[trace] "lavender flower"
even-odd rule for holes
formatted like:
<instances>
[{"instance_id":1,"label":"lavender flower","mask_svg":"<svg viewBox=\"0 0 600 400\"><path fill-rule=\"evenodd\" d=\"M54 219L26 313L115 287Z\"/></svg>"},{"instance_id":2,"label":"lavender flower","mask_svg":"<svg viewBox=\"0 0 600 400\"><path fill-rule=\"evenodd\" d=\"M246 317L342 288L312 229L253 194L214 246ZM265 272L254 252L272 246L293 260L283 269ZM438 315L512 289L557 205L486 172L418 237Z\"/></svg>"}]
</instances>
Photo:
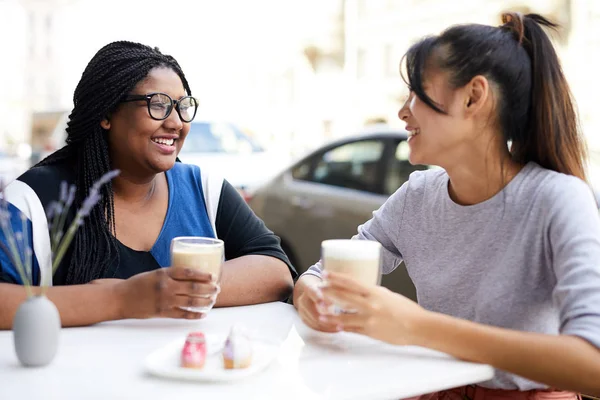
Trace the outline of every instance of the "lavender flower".
<instances>
[{"instance_id":1,"label":"lavender flower","mask_svg":"<svg viewBox=\"0 0 600 400\"><path fill-rule=\"evenodd\" d=\"M62 204L66 203L67 198L68 194L67 195L68 185L66 181L61 181L60 188L60 200L59 200Z\"/></svg>"},{"instance_id":2,"label":"lavender flower","mask_svg":"<svg viewBox=\"0 0 600 400\"><path fill-rule=\"evenodd\" d=\"M47 208L46 215L50 231L52 258L52 275L56 271L79 226L83 225L83 220L88 216L93 208L101 199L100 191L103 185L109 182L121 172L116 170L104 175L92 185L87 197L83 202L81 208L76 212L75 217L65 233L63 229L70 209L75 199L76 193L76 187L65 182L61 182L58 201L51 202ZM20 213L22 228L20 232L13 232L11 221L11 213L4 193L5 183L0 179L0 227L7 243L0 242L0 251L4 251L13 262L29 296L33 295L31 288L33 256L33 252L29 244L28 220L24 214ZM47 282L40 282L43 287L47 286Z\"/></svg>"},{"instance_id":3,"label":"lavender flower","mask_svg":"<svg viewBox=\"0 0 600 400\"><path fill-rule=\"evenodd\" d=\"M52 270L54 274L74 236L78 228L83 224L84 220L90 213L93 208L101 199L100 190L102 186L109 182L121 172L118 169L107 173L92 185L88 194L70 225L63 237L62 232L62 226L60 227L59 238L55 246L53 246L53 261ZM66 201L68 204L71 193L69 192Z\"/></svg>"},{"instance_id":4,"label":"lavender flower","mask_svg":"<svg viewBox=\"0 0 600 400\"><path fill-rule=\"evenodd\" d=\"M75 185L71 185L71 186L69 189L69 191L67 199L66 204L65 203L66 208L70 208L74 200L75 195L76 191L76 187Z\"/></svg>"},{"instance_id":5,"label":"lavender flower","mask_svg":"<svg viewBox=\"0 0 600 400\"><path fill-rule=\"evenodd\" d=\"M28 296L32 296L33 294L31 288L31 276L23 262L22 254L26 254L27 245L24 238L28 237L21 232L15 233L12 228L11 221L11 216L5 196L5 187L4 182L0 182L0 227L9 247L2 244L1 248L12 261L24 285ZM26 223L27 219L21 214L21 219L22 223Z\"/></svg>"},{"instance_id":6,"label":"lavender flower","mask_svg":"<svg viewBox=\"0 0 600 400\"><path fill-rule=\"evenodd\" d=\"M48 224L51 224L54 216L57 214L56 209L57 202L53 201L48 205L46 209L46 213Z\"/></svg>"},{"instance_id":7,"label":"lavender flower","mask_svg":"<svg viewBox=\"0 0 600 400\"><path fill-rule=\"evenodd\" d=\"M101 197L99 191L94 191L92 187L88 196L84 201L82 205L77 214L76 218L78 222L82 222L83 218L87 217L90 213L92 208L100 201Z\"/></svg>"}]
</instances>

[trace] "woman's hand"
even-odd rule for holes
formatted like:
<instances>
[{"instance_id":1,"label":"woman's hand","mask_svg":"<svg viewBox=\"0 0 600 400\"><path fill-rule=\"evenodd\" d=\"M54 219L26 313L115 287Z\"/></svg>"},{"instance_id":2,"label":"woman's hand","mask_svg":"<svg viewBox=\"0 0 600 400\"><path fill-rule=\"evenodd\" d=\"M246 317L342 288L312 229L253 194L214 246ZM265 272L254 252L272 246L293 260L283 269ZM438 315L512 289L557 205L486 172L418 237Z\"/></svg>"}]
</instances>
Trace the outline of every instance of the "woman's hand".
<instances>
[{"instance_id":1,"label":"woman's hand","mask_svg":"<svg viewBox=\"0 0 600 400\"><path fill-rule=\"evenodd\" d=\"M318 319L323 323L339 326L342 330L366 335L379 340L398 345L409 345L415 343L417 322L426 315L427 311L414 302L405 297L380 286L365 285L351 278L341 274L330 272L323 275L327 282L322 289L325 300L338 305L346 311L336 315L328 313L322 313Z\"/></svg>"},{"instance_id":2,"label":"woman's hand","mask_svg":"<svg viewBox=\"0 0 600 400\"><path fill-rule=\"evenodd\" d=\"M307 275L298 281L294 289L294 304L298 311L299 315L305 324L313 329L324 332L336 332L342 330L334 323L328 323L319 319L319 317L322 313L326 313L331 304L324 298L320 288L321 284L320 279L313 276Z\"/></svg>"},{"instance_id":3,"label":"woman's hand","mask_svg":"<svg viewBox=\"0 0 600 400\"><path fill-rule=\"evenodd\" d=\"M160 268L160 269L136 275L126 280L116 283L121 301L122 318L143 318L158 317L196 319L202 318L204 314L183 310L179 307L198 307L210 305L219 291L219 287L211 280L211 275L197 270L185 268Z\"/></svg>"}]
</instances>

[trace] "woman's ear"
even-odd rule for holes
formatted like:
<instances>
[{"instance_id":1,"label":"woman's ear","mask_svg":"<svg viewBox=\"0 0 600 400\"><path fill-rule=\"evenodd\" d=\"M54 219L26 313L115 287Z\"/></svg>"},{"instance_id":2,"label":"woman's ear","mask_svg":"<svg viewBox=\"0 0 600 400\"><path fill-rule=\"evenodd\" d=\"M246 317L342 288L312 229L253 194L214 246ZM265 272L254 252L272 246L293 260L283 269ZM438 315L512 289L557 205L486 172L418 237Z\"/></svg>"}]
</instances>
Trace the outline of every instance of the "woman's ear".
<instances>
[{"instance_id":1,"label":"woman's ear","mask_svg":"<svg viewBox=\"0 0 600 400\"><path fill-rule=\"evenodd\" d=\"M470 114L474 114L481 109L482 109L489 95L490 88L488 80L483 76L479 75L474 77L468 85L467 93L468 97L465 103L465 111Z\"/></svg>"},{"instance_id":2,"label":"woman's ear","mask_svg":"<svg viewBox=\"0 0 600 400\"><path fill-rule=\"evenodd\" d=\"M100 122L100 126L105 130L109 130L111 125L109 120L108 117L106 117Z\"/></svg>"}]
</instances>

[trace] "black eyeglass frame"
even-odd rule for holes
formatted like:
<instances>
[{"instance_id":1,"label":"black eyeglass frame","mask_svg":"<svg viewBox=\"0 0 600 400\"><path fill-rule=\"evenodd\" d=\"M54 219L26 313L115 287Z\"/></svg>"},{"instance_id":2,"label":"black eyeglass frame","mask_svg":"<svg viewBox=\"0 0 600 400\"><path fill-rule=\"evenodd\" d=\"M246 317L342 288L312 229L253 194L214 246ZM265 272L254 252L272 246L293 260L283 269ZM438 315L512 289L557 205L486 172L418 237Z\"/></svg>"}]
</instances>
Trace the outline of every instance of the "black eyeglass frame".
<instances>
[{"instance_id":1,"label":"black eyeglass frame","mask_svg":"<svg viewBox=\"0 0 600 400\"><path fill-rule=\"evenodd\" d=\"M126 98L120 102L122 103L138 101L146 101L148 114L153 119L159 121L166 120L171 114L174 108L175 108L178 115L181 120L186 123L189 123L193 121L197 112L198 108L198 101L195 97L191 96L184 96L177 100L173 100L170 96L164 93L159 92L155 92L144 95L129 95L125 97ZM153 116L150 107L150 102L151 98L156 95L161 95L165 96L170 100L171 104L169 109L166 114L163 118L157 118ZM180 102L188 98L192 98L196 106L193 115L190 120L187 120L182 117L179 107Z\"/></svg>"}]
</instances>

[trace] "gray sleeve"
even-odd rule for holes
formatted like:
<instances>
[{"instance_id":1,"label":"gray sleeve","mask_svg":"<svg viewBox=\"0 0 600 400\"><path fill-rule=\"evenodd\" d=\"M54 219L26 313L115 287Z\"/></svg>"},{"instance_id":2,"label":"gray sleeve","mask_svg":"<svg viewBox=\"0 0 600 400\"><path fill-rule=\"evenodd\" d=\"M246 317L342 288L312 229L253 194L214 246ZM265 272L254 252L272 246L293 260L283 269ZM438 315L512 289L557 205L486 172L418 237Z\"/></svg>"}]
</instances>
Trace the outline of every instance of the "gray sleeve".
<instances>
[{"instance_id":1,"label":"gray sleeve","mask_svg":"<svg viewBox=\"0 0 600 400\"><path fill-rule=\"evenodd\" d=\"M578 336L600 348L600 220L597 207L590 188L581 180L571 177L565 177L560 186L553 188L549 210L548 231L552 263L557 282L553 292L554 301L559 306L561 326L560 330L561 334Z\"/></svg>"},{"instance_id":2,"label":"gray sleeve","mask_svg":"<svg viewBox=\"0 0 600 400\"><path fill-rule=\"evenodd\" d=\"M390 273L402 262L402 256L398 248L398 237L400 229L402 213L403 213L408 182L401 186L379 209L373 212L373 217L365 223L358 227L358 233L351 238L354 240L369 240L378 241L382 246L382 271L385 275ZM322 270L322 264L320 259L316 264L312 265L304 274L320 277Z\"/></svg>"}]
</instances>

